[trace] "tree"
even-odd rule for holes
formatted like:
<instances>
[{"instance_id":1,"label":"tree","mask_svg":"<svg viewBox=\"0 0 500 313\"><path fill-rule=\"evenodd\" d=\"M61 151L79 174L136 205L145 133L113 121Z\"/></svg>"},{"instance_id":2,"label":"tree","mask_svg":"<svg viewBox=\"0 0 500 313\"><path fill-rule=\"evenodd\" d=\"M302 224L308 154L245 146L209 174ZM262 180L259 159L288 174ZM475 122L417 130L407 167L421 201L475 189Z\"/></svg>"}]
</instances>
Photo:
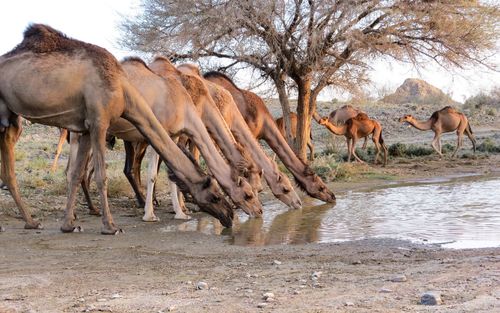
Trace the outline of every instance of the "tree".
<instances>
[{"instance_id":1,"label":"tree","mask_svg":"<svg viewBox=\"0 0 500 313\"><path fill-rule=\"evenodd\" d=\"M350 0L253 0L142 0L143 11L135 17L126 18L123 23L122 45L128 48L149 53L160 53L176 58L187 58L199 60L216 57L228 60L226 67L248 65L258 70L275 84L285 118L285 127L288 134L290 129L287 84L292 81L297 89L298 99L298 125L296 151L301 159L306 159L306 144L309 137L311 118L320 119L316 112L316 97L326 87L332 85L351 88L365 81L365 72L375 58L386 57L420 66L424 62L431 60L445 67L461 67L471 64L489 66L487 57L495 52L495 44L498 38L500 6L492 1L486 2L470 0Z\"/></svg>"}]
</instances>

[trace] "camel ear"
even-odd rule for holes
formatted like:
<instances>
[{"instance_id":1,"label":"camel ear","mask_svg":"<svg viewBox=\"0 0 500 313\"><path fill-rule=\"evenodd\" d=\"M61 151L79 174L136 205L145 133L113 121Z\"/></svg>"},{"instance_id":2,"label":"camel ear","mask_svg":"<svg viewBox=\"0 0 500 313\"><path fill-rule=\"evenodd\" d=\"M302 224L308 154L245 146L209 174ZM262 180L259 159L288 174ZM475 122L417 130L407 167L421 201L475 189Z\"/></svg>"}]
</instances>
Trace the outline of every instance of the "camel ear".
<instances>
[{"instance_id":1,"label":"camel ear","mask_svg":"<svg viewBox=\"0 0 500 313\"><path fill-rule=\"evenodd\" d=\"M264 173L264 169L261 170L259 175L261 176L259 177L262 177Z\"/></svg>"},{"instance_id":2,"label":"camel ear","mask_svg":"<svg viewBox=\"0 0 500 313\"><path fill-rule=\"evenodd\" d=\"M277 182L280 182L282 180L282 176L278 174L277 178Z\"/></svg>"},{"instance_id":3,"label":"camel ear","mask_svg":"<svg viewBox=\"0 0 500 313\"><path fill-rule=\"evenodd\" d=\"M207 178L204 183L203 182L202 188L205 189L209 188L211 184L211 179L212 178L208 177Z\"/></svg>"},{"instance_id":4,"label":"camel ear","mask_svg":"<svg viewBox=\"0 0 500 313\"><path fill-rule=\"evenodd\" d=\"M237 184L240 188L242 184L242 182L243 182L241 177L239 176L237 182Z\"/></svg>"}]
</instances>

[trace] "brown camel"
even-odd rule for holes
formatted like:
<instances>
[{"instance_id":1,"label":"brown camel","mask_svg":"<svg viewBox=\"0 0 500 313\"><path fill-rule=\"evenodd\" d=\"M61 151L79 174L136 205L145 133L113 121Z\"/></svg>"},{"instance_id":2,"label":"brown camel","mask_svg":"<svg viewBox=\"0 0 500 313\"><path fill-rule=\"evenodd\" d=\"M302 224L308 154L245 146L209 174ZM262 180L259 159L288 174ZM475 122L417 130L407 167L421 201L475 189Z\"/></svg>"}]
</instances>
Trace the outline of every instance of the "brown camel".
<instances>
[{"instance_id":1,"label":"brown camel","mask_svg":"<svg viewBox=\"0 0 500 313\"><path fill-rule=\"evenodd\" d=\"M364 163L357 155L355 151L355 147L357 139L372 135L372 139L375 145L376 153L374 162L376 165L382 148L384 155L384 159L383 166L387 165L387 154L388 152L382 136L382 128L379 122L369 118L365 113L359 113L356 117L348 119L344 125L338 126L329 122L328 118L322 118L319 123L323 125L333 133L337 135L341 135L346 137L348 156L348 162L350 162L352 155L358 162Z\"/></svg>"},{"instance_id":2,"label":"brown camel","mask_svg":"<svg viewBox=\"0 0 500 313\"><path fill-rule=\"evenodd\" d=\"M462 145L464 131L472 143L474 152L476 151L476 139L475 139L471 128L467 118L464 114L449 106L447 106L438 111L435 111L427 121L420 121L416 119L411 115L406 115L399 119L399 122L403 123L405 122L418 129L423 131L428 130L434 131L435 135L432 142L432 146L439 156L443 157L441 146L441 134L444 133L456 131L457 135L457 145L452 155L452 159L455 156L458 150Z\"/></svg>"},{"instance_id":3,"label":"brown camel","mask_svg":"<svg viewBox=\"0 0 500 313\"><path fill-rule=\"evenodd\" d=\"M145 101L128 80L118 61L106 49L70 38L47 25L35 24L29 26L24 33L24 40L11 51L0 57L0 146L2 158L2 179L7 185L26 223L25 228L39 228L40 224L33 219L29 211L22 203L15 175L14 146L21 132L20 116L38 123L67 129L72 132L82 132L75 162L71 162L69 170L68 197L62 231L71 232L75 230L74 204L78 186L82 179L84 166L92 148L93 154L95 177L101 200L103 226L101 230L102 234L114 234L119 231L114 222L109 208L107 196L107 185L104 156L106 132L111 122L123 117L133 124L158 152L175 175L179 184L183 184L196 199L200 208L217 216L225 226L232 226L233 211L225 200L215 181L199 172L195 166L182 152L164 130Z\"/></svg>"},{"instance_id":4,"label":"brown camel","mask_svg":"<svg viewBox=\"0 0 500 313\"><path fill-rule=\"evenodd\" d=\"M290 115L291 131L292 139L294 140L296 139L297 129L297 114L291 111ZM283 117L279 117L275 121L283 137L286 137L284 121ZM310 151L310 156L309 158L312 162L314 159L314 146L312 142L312 132L310 135L310 139L308 140L307 145Z\"/></svg>"},{"instance_id":5,"label":"brown camel","mask_svg":"<svg viewBox=\"0 0 500 313\"><path fill-rule=\"evenodd\" d=\"M229 91L218 85L202 78L201 74L197 66L192 64L183 64L178 66L179 70L187 74L195 75L201 78L204 82L209 90L212 97L237 141L244 146L246 150L263 170L263 175L273 194L281 201L290 207L297 209L302 206L302 202L293 188L289 178L279 170L278 166L275 161L268 157L250 130L232 97Z\"/></svg>"},{"instance_id":6,"label":"brown camel","mask_svg":"<svg viewBox=\"0 0 500 313\"><path fill-rule=\"evenodd\" d=\"M356 116L360 113L366 113L361 110L350 105L345 105L331 112L328 118L328 121L333 124L337 125L341 125L345 124L347 120ZM362 149L366 149L368 137L364 137L364 142L362 148Z\"/></svg>"},{"instance_id":7,"label":"brown camel","mask_svg":"<svg viewBox=\"0 0 500 313\"><path fill-rule=\"evenodd\" d=\"M288 144L280 132L272 116L261 98L249 91L238 88L228 76L218 72L210 72L203 75L206 79L215 83L223 87L229 91L253 134L255 138L265 140L293 175L299 187L307 192L311 196L326 202L335 202L335 195L330 191L321 179L310 168L310 167L298 158Z\"/></svg>"}]
</instances>

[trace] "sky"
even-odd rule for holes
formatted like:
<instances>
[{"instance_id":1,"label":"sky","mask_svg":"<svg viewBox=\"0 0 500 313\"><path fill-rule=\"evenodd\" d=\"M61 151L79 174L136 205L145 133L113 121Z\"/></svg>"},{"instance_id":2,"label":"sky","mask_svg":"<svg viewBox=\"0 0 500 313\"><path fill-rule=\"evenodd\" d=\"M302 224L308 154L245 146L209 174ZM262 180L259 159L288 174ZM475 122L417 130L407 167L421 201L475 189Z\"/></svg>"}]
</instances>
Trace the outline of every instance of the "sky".
<instances>
[{"instance_id":1,"label":"sky","mask_svg":"<svg viewBox=\"0 0 500 313\"><path fill-rule=\"evenodd\" d=\"M128 51L119 47L117 43L120 34L118 26L123 17L132 15L139 11L140 0L88 0L82 1L60 0L16 0L2 2L2 16L0 20L1 37L0 44L0 55L9 51L22 40L22 34L25 28L31 23L43 23L51 26L74 38L104 47L119 59L136 54L132 51ZM480 91L488 91L495 86L500 86L500 73L477 68L460 71L440 68L431 63L424 69L417 70L407 65L382 60L374 63L370 76L373 82L371 89L389 88L394 91L407 78L420 78L450 94L454 100L461 102ZM321 94L319 100L328 101L334 97L345 99L349 95L327 92ZM500 69L500 52L492 60Z\"/></svg>"}]
</instances>

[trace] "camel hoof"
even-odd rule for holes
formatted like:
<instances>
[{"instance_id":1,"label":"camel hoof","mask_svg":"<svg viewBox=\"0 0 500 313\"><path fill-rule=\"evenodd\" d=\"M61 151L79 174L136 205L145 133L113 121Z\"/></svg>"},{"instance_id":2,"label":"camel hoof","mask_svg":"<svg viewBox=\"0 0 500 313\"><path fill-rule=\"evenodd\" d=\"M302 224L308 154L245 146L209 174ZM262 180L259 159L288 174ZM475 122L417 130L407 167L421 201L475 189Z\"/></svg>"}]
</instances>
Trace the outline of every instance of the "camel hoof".
<instances>
[{"instance_id":1,"label":"camel hoof","mask_svg":"<svg viewBox=\"0 0 500 313\"><path fill-rule=\"evenodd\" d=\"M35 221L31 221L33 222L26 223L24 227L24 229L43 229L43 225L42 227L41 223Z\"/></svg>"},{"instance_id":2,"label":"camel hoof","mask_svg":"<svg viewBox=\"0 0 500 313\"><path fill-rule=\"evenodd\" d=\"M143 216L142 220L145 222L159 222L160 220L157 216L153 215L151 216Z\"/></svg>"},{"instance_id":3,"label":"camel hoof","mask_svg":"<svg viewBox=\"0 0 500 313\"><path fill-rule=\"evenodd\" d=\"M106 235L116 235L120 233L124 233L124 231L122 229L118 228L113 225L109 225L111 226L103 226L101 229L101 234Z\"/></svg>"},{"instance_id":4,"label":"camel hoof","mask_svg":"<svg viewBox=\"0 0 500 313\"><path fill-rule=\"evenodd\" d=\"M153 199L153 205L156 207L160 206L160 201L156 199Z\"/></svg>"},{"instance_id":5,"label":"camel hoof","mask_svg":"<svg viewBox=\"0 0 500 313\"><path fill-rule=\"evenodd\" d=\"M183 220L190 220L191 218L191 216L184 214L175 214L174 219Z\"/></svg>"},{"instance_id":6,"label":"camel hoof","mask_svg":"<svg viewBox=\"0 0 500 313\"><path fill-rule=\"evenodd\" d=\"M80 226L75 226L73 232L75 233L79 233L84 231L82 227Z\"/></svg>"},{"instance_id":7,"label":"camel hoof","mask_svg":"<svg viewBox=\"0 0 500 313\"><path fill-rule=\"evenodd\" d=\"M61 226L60 230L64 233L70 233L75 232L75 229L80 227L76 227L72 225L65 225Z\"/></svg>"}]
</instances>

